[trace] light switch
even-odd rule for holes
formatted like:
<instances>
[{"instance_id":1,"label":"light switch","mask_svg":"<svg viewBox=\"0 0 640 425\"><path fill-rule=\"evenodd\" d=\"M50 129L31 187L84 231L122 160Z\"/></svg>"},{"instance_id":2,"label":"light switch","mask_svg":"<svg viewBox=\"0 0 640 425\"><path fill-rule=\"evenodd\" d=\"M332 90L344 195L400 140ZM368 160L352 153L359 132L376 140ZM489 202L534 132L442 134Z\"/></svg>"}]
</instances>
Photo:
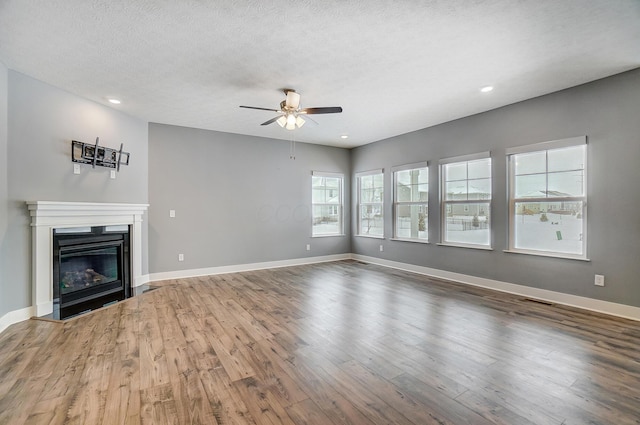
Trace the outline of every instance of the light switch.
<instances>
[{"instance_id":1,"label":"light switch","mask_svg":"<svg viewBox=\"0 0 640 425\"><path fill-rule=\"evenodd\" d=\"M73 165L73 173L76 174L80 174L81 170L80 165L81 164L75 163Z\"/></svg>"},{"instance_id":2,"label":"light switch","mask_svg":"<svg viewBox=\"0 0 640 425\"><path fill-rule=\"evenodd\" d=\"M175 210L170 210L169 213L169 217L171 218L175 218L176 215Z\"/></svg>"}]
</instances>

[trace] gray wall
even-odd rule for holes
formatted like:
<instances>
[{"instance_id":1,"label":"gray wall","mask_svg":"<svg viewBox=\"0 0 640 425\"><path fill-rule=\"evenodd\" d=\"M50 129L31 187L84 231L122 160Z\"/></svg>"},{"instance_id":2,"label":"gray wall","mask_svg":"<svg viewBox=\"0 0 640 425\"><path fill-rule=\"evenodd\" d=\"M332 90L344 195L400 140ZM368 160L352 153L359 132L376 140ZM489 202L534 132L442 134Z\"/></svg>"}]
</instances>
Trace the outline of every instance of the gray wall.
<instances>
[{"instance_id":1,"label":"gray wall","mask_svg":"<svg viewBox=\"0 0 640 425\"><path fill-rule=\"evenodd\" d=\"M31 238L30 219L25 200L148 203L148 127L146 122L133 118L114 109L89 101L10 70L8 74L8 176L7 215L8 229L2 240L4 246L9 247L3 254L3 274L7 280L0 282L0 292L2 300L0 314L32 305L31 286ZM122 167L115 180L109 179L109 169L82 165L81 175L74 175L71 159L71 139L93 143L98 136L101 144L108 147L118 147L123 141L125 150L131 153L130 165ZM143 264L143 274L148 271L147 264ZM146 251L146 240L143 240L143 251Z\"/></svg>"},{"instance_id":2,"label":"gray wall","mask_svg":"<svg viewBox=\"0 0 640 425\"><path fill-rule=\"evenodd\" d=\"M311 238L311 170L344 173L346 188L346 235L349 235L350 152L344 149L300 143L296 144L296 160L289 159L291 142L158 124L149 125L149 266L151 273L261 262L346 253L351 249L349 236L317 238ZM176 218L169 218L170 209L176 210ZM184 262L178 262L178 253L184 254ZM306 244L311 244L311 250L306 252Z\"/></svg>"},{"instance_id":3,"label":"gray wall","mask_svg":"<svg viewBox=\"0 0 640 425\"><path fill-rule=\"evenodd\" d=\"M9 295L10 291L8 275L6 272L8 245L6 240L6 236L8 223L8 192L7 171L8 161L7 157L8 117L8 69L0 62L0 317L11 311Z\"/></svg>"},{"instance_id":4,"label":"gray wall","mask_svg":"<svg viewBox=\"0 0 640 425\"><path fill-rule=\"evenodd\" d=\"M609 301L640 307L640 242L640 191L637 186L640 181L640 69L588 84L357 148L352 151L352 171L356 172L385 167L385 237L392 236L391 179L390 167L425 160L430 160L430 245L359 237L352 237L353 252L359 254ZM588 243L587 252L590 262L505 253L507 246L507 201L505 148L565 138L580 135L588 135ZM493 251L487 251L435 245L440 241L438 194L438 159L479 152L491 150L493 170L493 200L492 205ZM594 274L605 274L605 288L594 286ZM355 196L353 196L352 219L355 227ZM384 252L379 251L380 242L384 244Z\"/></svg>"}]
</instances>

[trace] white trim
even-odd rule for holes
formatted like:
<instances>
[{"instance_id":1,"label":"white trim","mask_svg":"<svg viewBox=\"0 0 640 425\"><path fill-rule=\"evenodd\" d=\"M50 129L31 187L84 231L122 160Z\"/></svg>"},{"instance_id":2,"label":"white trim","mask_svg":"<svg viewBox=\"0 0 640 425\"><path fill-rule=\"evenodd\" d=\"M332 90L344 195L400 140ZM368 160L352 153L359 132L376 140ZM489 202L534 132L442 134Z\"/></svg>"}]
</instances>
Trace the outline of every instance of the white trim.
<instances>
[{"instance_id":1,"label":"white trim","mask_svg":"<svg viewBox=\"0 0 640 425\"><path fill-rule=\"evenodd\" d=\"M21 309L7 312L4 316L0 317L0 333L7 329L11 325L28 319L34 316L35 309L32 307L27 307Z\"/></svg>"},{"instance_id":2,"label":"white trim","mask_svg":"<svg viewBox=\"0 0 640 425\"><path fill-rule=\"evenodd\" d=\"M550 251L536 251L532 250L512 249L506 249L502 252L513 254L520 254L547 257L574 260L590 262L590 259L582 256L571 256L570 254L558 253Z\"/></svg>"},{"instance_id":3,"label":"white trim","mask_svg":"<svg viewBox=\"0 0 640 425\"><path fill-rule=\"evenodd\" d=\"M377 169L359 172L354 173L354 174L356 178L361 177L372 175L380 174L384 174L384 169L382 168L378 169Z\"/></svg>"},{"instance_id":4,"label":"white trim","mask_svg":"<svg viewBox=\"0 0 640 425\"><path fill-rule=\"evenodd\" d=\"M446 158L439 160L439 165L443 165L451 163L462 162L467 162L482 159L490 158L490 150L485 152L480 152L478 153Z\"/></svg>"},{"instance_id":5,"label":"white trim","mask_svg":"<svg viewBox=\"0 0 640 425\"><path fill-rule=\"evenodd\" d=\"M436 269L356 254L352 254L352 259L359 261L416 273L470 285L555 303L633 320L640 321L640 307L632 306L579 296L517 284L505 282Z\"/></svg>"},{"instance_id":6,"label":"white trim","mask_svg":"<svg viewBox=\"0 0 640 425\"><path fill-rule=\"evenodd\" d=\"M477 249L482 250L493 251L494 249L490 246L475 244L469 244L450 242L442 242L440 243L436 243L437 246L456 247L456 248Z\"/></svg>"},{"instance_id":7,"label":"white trim","mask_svg":"<svg viewBox=\"0 0 640 425\"><path fill-rule=\"evenodd\" d=\"M344 179L344 174L342 173L332 172L312 171L311 172L312 176L327 177L337 178L341 178Z\"/></svg>"},{"instance_id":8,"label":"white trim","mask_svg":"<svg viewBox=\"0 0 640 425\"><path fill-rule=\"evenodd\" d=\"M533 152L545 150L551 150L574 146L582 145L587 143L587 138L586 135L580 136L538 143L509 148L505 150L506 155L510 155Z\"/></svg>"},{"instance_id":9,"label":"white trim","mask_svg":"<svg viewBox=\"0 0 640 425\"><path fill-rule=\"evenodd\" d=\"M399 171L403 171L415 169L420 168L428 168L428 161L423 161L421 162L420 162L409 164L400 165L391 167L391 173L395 173Z\"/></svg>"},{"instance_id":10,"label":"white trim","mask_svg":"<svg viewBox=\"0 0 640 425\"><path fill-rule=\"evenodd\" d=\"M132 283L132 287L136 287L141 286L147 284L151 281L150 276L149 274L145 274L138 277L139 278L134 278L133 282Z\"/></svg>"},{"instance_id":11,"label":"white trim","mask_svg":"<svg viewBox=\"0 0 640 425\"><path fill-rule=\"evenodd\" d=\"M426 244L430 244L429 240L427 239L419 239L403 238L399 238L393 237L395 238L389 238L388 240L392 241L405 242L417 243Z\"/></svg>"},{"instance_id":12,"label":"white trim","mask_svg":"<svg viewBox=\"0 0 640 425\"><path fill-rule=\"evenodd\" d=\"M212 267L205 268L154 273L149 274L150 282L163 280L195 277L222 274L250 271L268 269L285 267L336 261L351 259L351 254L341 254L293 259L267 262L254 263Z\"/></svg>"}]
</instances>

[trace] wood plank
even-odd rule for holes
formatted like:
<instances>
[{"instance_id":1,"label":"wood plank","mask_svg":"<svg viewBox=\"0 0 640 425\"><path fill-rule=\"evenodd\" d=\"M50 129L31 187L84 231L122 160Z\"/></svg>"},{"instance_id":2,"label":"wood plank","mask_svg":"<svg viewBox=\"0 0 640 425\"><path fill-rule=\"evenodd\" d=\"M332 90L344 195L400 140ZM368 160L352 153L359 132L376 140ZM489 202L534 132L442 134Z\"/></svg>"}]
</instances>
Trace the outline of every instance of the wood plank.
<instances>
[{"instance_id":1,"label":"wood plank","mask_svg":"<svg viewBox=\"0 0 640 425\"><path fill-rule=\"evenodd\" d=\"M150 425L179 424L181 419L178 415L172 390L171 384L167 383L152 387L145 388L140 391L141 407L141 424L146 425Z\"/></svg>"},{"instance_id":2,"label":"wood plank","mask_svg":"<svg viewBox=\"0 0 640 425\"><path fill-rule=\"evenodd\" d=\"M286 408L288 414L296 425L335 425L335 423L318 407L314 401L310 399L307 399L296 403Z\"/></svg>"}]
</instances>

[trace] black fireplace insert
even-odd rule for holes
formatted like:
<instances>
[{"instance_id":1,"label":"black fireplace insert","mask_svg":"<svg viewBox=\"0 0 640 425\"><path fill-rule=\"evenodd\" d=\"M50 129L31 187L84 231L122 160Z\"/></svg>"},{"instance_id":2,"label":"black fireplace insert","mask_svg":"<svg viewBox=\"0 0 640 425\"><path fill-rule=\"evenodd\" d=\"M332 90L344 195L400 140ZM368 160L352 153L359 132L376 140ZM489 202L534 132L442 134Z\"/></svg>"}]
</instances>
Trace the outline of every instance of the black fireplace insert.
<instances>
[{"instance_id":1,"label":"black fireplace insert","mask_svg":"<svg viewBox=\"0 0 640 425\"><path fill-rule=\"evenodd\" d=\"M101 226L55 229L53 236L54 246L53 277L54 319L64 319L96 309L128 298L131 294L130 269L129 225L124 225L116 226Z\"/></svg>"}]
</instances>

